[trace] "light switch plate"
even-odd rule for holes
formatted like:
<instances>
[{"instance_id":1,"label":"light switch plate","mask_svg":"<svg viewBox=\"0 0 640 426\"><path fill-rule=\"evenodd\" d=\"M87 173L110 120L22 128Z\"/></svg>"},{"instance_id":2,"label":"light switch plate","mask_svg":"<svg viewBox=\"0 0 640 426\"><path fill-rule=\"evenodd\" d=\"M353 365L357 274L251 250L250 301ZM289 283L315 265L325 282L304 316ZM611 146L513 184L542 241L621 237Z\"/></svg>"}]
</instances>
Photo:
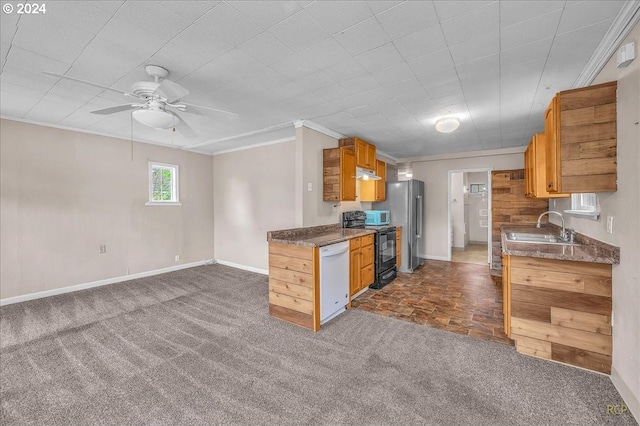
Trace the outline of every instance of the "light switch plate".
<instances>
[{"instance_id":1,"label":"light switch plate","mask_svg":"<svg viewBox=\"0 0 640 426\"><path fill-rule=\"evenodd\" d=\"M613 234L613 216L607 216L607 233L612 234Z\"/></svg>"}]
</instances>

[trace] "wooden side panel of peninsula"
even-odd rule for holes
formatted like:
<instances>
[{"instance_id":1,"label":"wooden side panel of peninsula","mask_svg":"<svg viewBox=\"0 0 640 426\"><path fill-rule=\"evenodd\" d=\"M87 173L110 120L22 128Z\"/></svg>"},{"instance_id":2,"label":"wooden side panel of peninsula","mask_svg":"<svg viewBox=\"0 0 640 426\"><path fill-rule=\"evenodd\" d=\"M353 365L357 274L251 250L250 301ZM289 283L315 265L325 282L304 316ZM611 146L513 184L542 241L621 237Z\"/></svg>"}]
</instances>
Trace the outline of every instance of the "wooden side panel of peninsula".
<instances>
[{"instance_id":1,"label":"wooden side panel of peninsula","mask_svg":"<svg viewBox=\"0 0 640 426\"><path fill-rule=\"evenodd\" d=\"M271 242L269 246L269 312L272 316L315 331L320 328L318 251L318 247L304 246Z\"/></svg>"},{"instance_id":2,"label":"wooden side panel of peninsula","mask_svg":"<svg viewBox=\"0 0 640 426\"><path fill-rule=\"evenodd\" d=\"M531 257L510 256L508 280L510 300L510 337L515 340L518 352L542 358L549 359L609 374L611 369L612 338L611 334L612 290L611 286L612 268L609 264L535 258Z\"/></svg>"}]
</instances>

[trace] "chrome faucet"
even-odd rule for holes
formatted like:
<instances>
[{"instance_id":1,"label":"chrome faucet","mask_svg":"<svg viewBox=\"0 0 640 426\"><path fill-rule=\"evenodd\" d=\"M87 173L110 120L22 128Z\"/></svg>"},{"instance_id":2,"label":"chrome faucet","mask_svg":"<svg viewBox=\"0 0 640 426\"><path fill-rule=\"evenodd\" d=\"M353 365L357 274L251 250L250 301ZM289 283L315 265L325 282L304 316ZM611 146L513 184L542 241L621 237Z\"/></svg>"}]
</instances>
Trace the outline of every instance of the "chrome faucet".
<instances>
[{"instance_id":1,"label":"chrome faucet","mask_svg":"<svg viewBox=\"0 0 640 426\"><path fill-rule=\"evenodd\" d=\"M546 211L540 215L537 221L536 228L540 228L541 226L541 220L544 215L547 214L547 215L551 213L558 215L561 219L562 227L560 234L560 239L567 242L568 238L566 231L564 219L561 213L554 211Z\"/></svg>"}]
</instances>

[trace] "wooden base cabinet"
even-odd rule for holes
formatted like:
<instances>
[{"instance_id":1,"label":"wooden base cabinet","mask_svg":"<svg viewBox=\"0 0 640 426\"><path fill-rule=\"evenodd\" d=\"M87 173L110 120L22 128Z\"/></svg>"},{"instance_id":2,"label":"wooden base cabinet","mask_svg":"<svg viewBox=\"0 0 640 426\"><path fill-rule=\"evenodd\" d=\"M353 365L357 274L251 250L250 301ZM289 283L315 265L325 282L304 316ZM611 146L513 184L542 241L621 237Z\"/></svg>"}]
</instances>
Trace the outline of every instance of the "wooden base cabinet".
<instances>
[{"instance_id":1,"label":"wooden base cabinet","mask_svg":"<svg viewBox=\"0 0 640 426\"><path fill-rule=\"evenodd\" d=\"M505 255L503 262L503 280L505 327L506 334L515 341L518 352L537 357L561 362L604 373L610 374L612 349L611 322L612 303L611 298L611 264L606 264L546 259Z\"/></svg>"},{"instance_id":2,"label":"wooden base cabinet","mask_svg":"<svg viewBox=\"0 0 640 426\"><path fill-rule=\"evenodd\" d=\"M396 268L400 268L402 256L401 248L402 234L402 228L400 227L396 227Z\"/></svg>"},{"instance_id":3,"label":"wooden base cabinet","mask_svg":"<svg viewBox=\"0 0 640 426\"><path fill-rule=\"evenodd\" d=\"M350 239L350 296L352 297L373 283L375 277L374 254L374 235L372 234L357 238Z\"/></svg>"},{"instance_id":4,"label":"wooden base cabinet","mask_svg":"<svg viewBox=\"0 0 640 426\"><path fill-rule=\"evenodd\" d=\"M302 246L270 242L269 247L269 311L270 315L303 327L316 331L320 328L319 267L319 254L318 247Z\"/></svg>"}]
</instances>

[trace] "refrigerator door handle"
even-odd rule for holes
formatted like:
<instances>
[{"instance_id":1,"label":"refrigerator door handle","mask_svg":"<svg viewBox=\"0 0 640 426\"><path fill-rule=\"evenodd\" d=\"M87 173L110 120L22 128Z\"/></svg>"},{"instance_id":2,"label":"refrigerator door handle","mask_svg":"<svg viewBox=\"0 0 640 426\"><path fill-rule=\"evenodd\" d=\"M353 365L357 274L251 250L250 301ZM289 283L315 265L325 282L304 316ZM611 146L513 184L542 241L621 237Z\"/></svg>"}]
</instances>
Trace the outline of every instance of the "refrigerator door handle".
<instances>
[{"instance_id":1,"label":"refrigerator door handle","mask_svg":"<svg viewBox=\"0 0 640 426\"><path fill-rule=\"evenodd\" d=\"M423 208L422 195L417 195L416 197L418 209L416 229L417 230L416 234L417 238L421 238L422 237L423 229Z\"/></svg>"}]
</instances>

